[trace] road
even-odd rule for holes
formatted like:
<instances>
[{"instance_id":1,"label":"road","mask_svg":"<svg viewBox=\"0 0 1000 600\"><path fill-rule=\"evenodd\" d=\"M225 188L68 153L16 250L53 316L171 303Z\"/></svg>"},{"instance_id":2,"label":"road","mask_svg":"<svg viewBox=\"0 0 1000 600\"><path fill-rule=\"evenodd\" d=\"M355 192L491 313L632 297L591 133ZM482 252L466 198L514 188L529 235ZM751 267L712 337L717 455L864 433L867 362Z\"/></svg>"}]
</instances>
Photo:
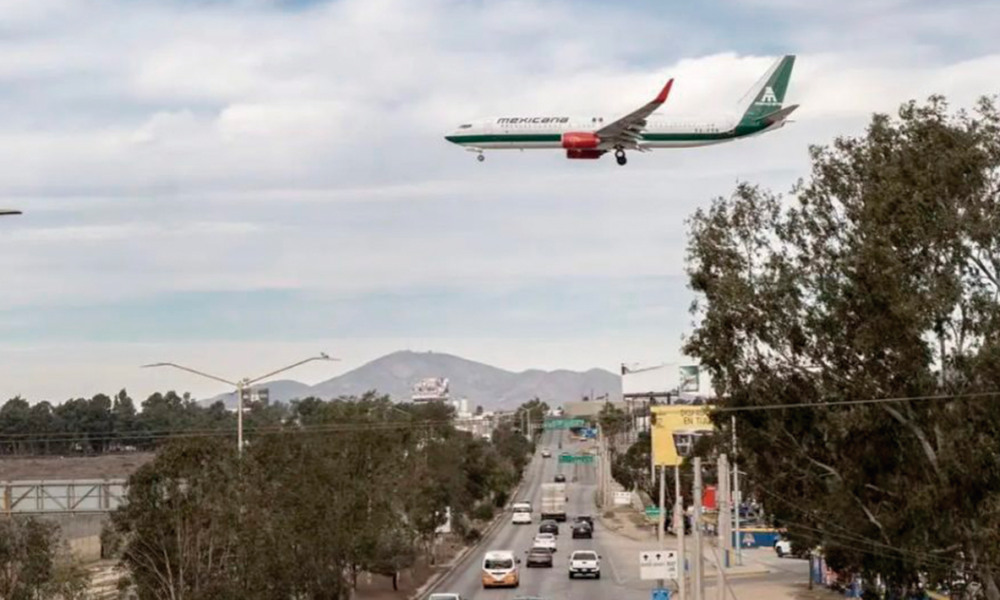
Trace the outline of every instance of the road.
<instances>
[{"instance_id":1,"label":"road","mask_svg":"<svg viewBox=\"0 0 1000 600\"><path fill-rule=\"evenodd\" d=\"M569 523L578 514L598 515L594 500L597 487L597 469L595 465L567 465L558 463L560 439L564 450L576 453L582 449L583 443L569 441L569 436L559 430L543 433L539 446L551 448L553 457L545 459L536 454L527 468L521 490L515 499L531 501L535 510L533 525L512 525L507 513L496 528L446 576L431 591L457 593L466 598L508 600L521 596L531 596L555 600L649 600L655 582L639 580L638 556L640 551L655 547L655 543L633 541L606 530L597 521L593 539L572 539ZM561 524L553 569L524 568L523 558L538 530L541 483L552 482L555 473L564 473L567 479L567 522ZM774 573L732 581L736 600L793 598L792 590L806 579L807 568L804 561L787 560L779 564L770 549L747 553L747 560L767 563ZM510 550L522 558L520 588L482 589L480 569L484 553L490 550ZM595 550L602 558L602 576L600 580L568 578L568 555L578 549ZM708 580L706 598L716 598L713 581ZM674 538L667 537L667 548L675 548ZM781 588L789 588L787 595Z\"/></svg>"}]
</instances>

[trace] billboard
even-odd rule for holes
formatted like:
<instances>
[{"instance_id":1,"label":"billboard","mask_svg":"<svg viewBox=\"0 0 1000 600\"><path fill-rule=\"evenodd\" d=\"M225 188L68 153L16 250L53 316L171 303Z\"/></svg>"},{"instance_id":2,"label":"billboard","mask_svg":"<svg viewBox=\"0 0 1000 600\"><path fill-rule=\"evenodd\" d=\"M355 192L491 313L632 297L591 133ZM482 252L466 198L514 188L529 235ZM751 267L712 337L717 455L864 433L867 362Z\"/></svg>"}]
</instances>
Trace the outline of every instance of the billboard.
<instances>
[{"instance_id":1,"label":"billboard","mask_svg":"<svg viewBox=\"0 0 1000 600\"><path fill-rule=\"evenodd\" d=\"M690 365L688 366L681 366L679 370L680 392L698 393L700 391L699 368L697 365Z\"/></svg>"},{"instance_id":2,"label":"billboard","mask_svg":"<svg viewBox=\"0 0 1000 600\"><path fill-rule=\"evenodd\" d=\"M708 416L713 407L706 405L695 406L687 405L670 405L668 406L655 406L651 408L654 418L652 434L653 461L656 465L675 466L679 464L683 457L689 456L698 439L713 432L714 428Z\"/></svg>"}]
</instances>

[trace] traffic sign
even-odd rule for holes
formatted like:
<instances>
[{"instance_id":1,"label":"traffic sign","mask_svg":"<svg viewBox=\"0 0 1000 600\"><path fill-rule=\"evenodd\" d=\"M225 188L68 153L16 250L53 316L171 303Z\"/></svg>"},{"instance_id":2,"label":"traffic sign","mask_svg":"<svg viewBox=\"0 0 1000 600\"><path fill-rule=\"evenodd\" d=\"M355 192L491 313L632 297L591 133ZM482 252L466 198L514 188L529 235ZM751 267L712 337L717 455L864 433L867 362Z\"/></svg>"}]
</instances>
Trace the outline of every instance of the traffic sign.
<instances>
[{"instance_id":1,"label":"traffic sign","mask_svg":"<svg viewBox=\"0 0 1000 600\"><path fill-rule=\"evenodd\" d=\"M640 574L640 578L644 580L673 579L677 579L679 574L677 552L664 550L649 550L647 551L641 551L639 556Z\"/></svg>"},{"instance_id":2,"label":"traffic sign","mask_svg":"<svg viewBox=\"0 0 1000 600\"><path fill-rule=\"evenodd\" d=\"M579 419L547 419L544 423L544 430L553 430L577 428L582 427L586 424L586 421Z\"/></svg>"},{"instance_id":3,"label":"traffic sign","mask_svg":"<svg viewBox=\"0 0 1000 600\"><path fill-rule=\"evenodd\" d=\"M559 463L570 463L593 464L594 460L594 455L575 455L567 453L564 453L559 455Z\"/></svg>"},{"instance_id":4,"label":"traffic sign","mask_svg":"<svg viewBox=\"0 0 1000 600\"><path fill-rule=\"evenodd\" d=\"M632 493L628 491L613 491L613 504L617 506L627 505L631 504L632 498Z\"/></svg>"},{"instance_id":5,"label":"traffic sign","mask_svg":"<svg viewBox=\"0 0 1000 600\"><path fill-rule=\"evenodd\" d=\"M652 600L670 600L670 594L669 590L661 588L657 588L652 590Z\"/></svg>"},{"instance_id":6,"label":"traffic sign","mask_svg":"<svg viewBox=\"0 0 1000 600\"><path fill-rule=\"evenodd\" d=\"M657 519L660 514L660 508L656 506L645 506L645 514L648 518Z\"/></svg>"}]
</instances>

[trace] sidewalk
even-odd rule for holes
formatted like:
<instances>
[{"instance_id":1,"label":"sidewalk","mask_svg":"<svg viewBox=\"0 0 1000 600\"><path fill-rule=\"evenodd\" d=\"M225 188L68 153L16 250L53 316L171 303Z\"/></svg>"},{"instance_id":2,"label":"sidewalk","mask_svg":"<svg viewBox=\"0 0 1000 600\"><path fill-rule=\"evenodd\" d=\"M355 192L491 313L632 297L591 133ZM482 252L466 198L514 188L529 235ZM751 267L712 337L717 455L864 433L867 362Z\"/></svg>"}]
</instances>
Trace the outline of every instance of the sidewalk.
<instances>
[{"instance_id":1,"label":"sidewalk","mask_svg":"<svg viewBox=\"0 0 1000 600\"><path fill-rule=\"evenodd\" d=\"M633 541L656 543L657 539L656 530L657 524L649 522L646 516L628 505L600 512L600 522L608 531ZM758 561L746 561L740 566L732 566L724 570L726 578L768 574L773 571L769 566ZM717 571L715 553L715 538L706 536L703 551L706 580L717 577ZM677 549L678 540L675 535L665 534L666 545L671 549ZM689 535L685 539L686 544L685 553L690 559L694 546L693 537Z\"/></svg>"}]
</instances>

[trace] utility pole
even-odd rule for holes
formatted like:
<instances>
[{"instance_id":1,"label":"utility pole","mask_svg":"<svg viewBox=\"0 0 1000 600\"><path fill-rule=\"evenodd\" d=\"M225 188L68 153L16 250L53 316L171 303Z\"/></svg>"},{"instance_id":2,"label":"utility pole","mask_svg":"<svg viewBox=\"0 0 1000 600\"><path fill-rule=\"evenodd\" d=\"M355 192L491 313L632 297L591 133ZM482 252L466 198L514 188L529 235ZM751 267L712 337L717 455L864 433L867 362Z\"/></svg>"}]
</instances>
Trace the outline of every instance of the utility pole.
<instances>
[{"instance_id":1,"label":"utility pole","mask_svg":"<svg viewBox=\"0 0 1000 600\"><path fill-rule=\"evenodd\" d=\"M664 550L664 535L665 513L665 466L661 465L659 471L659 513L657 523L657 529L658 549ZM657 585L658 589L665 589L665 581L662 579L657 579Z\"/></svg>"},{"instance_id":2,"label":"utility pole","mask_svg":"<svg viewBox=\"0 0 1000 600\"><path fill-rule=\"evenodd\" d=\"M717 465L719 486L719 504L718 511L719 519L717 531L718 535L718 541L717 545L726 567L730 565L731 555L731 527L732 519L729 483L729 465L728 456L724 453L719 456Z\"/></svg>"},{"instance_id":3,"label":"utility pole","mask_svg":"<svg viewBox=\"0 0 1000 600\"><path fill-rule=\"evenodd\" d=\"M718 576L717 586L718 600L725 600L726 588L723 570L729 566L730 555L729 550L729 543L731 519L728 484L729 471L727 455L723 453L719 456L717 464L719 485L718 492L718 521L717 532L718 538L717 543L716 564Z\"/></svg>"},{"instance_id":4,"label":"utility pole","mask_svg":"<svg viewBox=\"0 0 1000 600\"><path fill-rule=\"evenodd\" d=\"M693 528L694 538L693 577L694 600L704 600L704 582L703 571L704 567L703 554L703 538L701 530L702 508L702 470L701 457L694 457L694 478L693 493L694 499Z\"/></svg>"},{"instance_id":5,"label":"utility pole","mask_svg":"<svg viewBox=\"0 0 1000 600\"><path fill-rule=\"evenodd\" d=\"M679 569L679 574L678 585L680 600L687 600L686 545L686 526L680 476L680 463L674 466L675 482L674 529L678 539Z\"/></svg>"},{"instance_id":6,"label":"utility pole","mask_svg":"<svg viewBox=\"0 0 1000 600\"><path fill-rule=\"evenodd\" d=\"M735 561L737 566L742 566L742 538L740 530L741 509L742 503L741 492L739 484L739 471L737 458L738 452L736 418L734 414L731 419L733 446L732 476L733 486L733 499L735 506L734 522L735 536Z\"/></svg>"}]
</instances>

